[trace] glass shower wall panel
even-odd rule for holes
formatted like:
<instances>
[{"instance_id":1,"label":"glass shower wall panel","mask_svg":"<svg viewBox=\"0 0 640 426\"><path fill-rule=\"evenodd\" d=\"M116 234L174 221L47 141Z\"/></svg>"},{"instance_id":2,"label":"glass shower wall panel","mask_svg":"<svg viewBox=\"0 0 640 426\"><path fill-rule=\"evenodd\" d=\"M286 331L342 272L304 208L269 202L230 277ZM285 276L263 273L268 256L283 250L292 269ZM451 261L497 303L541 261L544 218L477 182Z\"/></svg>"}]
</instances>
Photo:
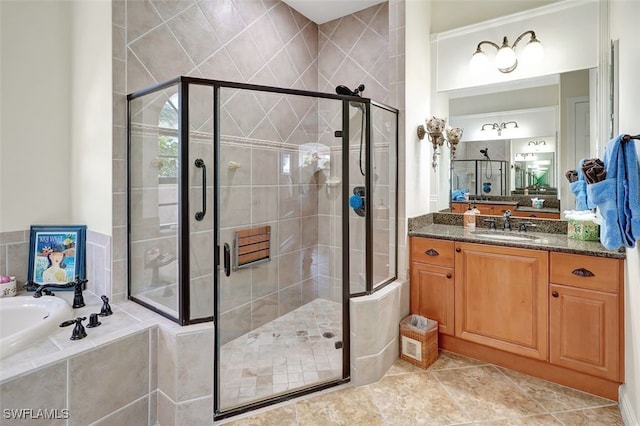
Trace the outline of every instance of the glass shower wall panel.
<instances>
[{"instance_id":1,"label":"glass shower wall panel","mask_svg":"<svg viewBox=\"0 0 640 426\"><path fill-rule=\"evenodd\" d=\"M320 176L318 190L318 253L317 257L318 277L318 297L338 303L342 303L343 297L342 277L343 273L342 223L343 219L342 211L343 205L343 153L342 138L335 135L335 130L342 128L342 103L334 100L318 99L318 140L321 145L328 147L329 157L329 163Z\"/></svg>"},{"instance_id":2,"label":"glass shower wall panel","mask_svg":"<svg viewBox=\"0 0 640 426\"><path fill-rule=\"evenodd\" d=\"M179 249L178 200L179 169L178 102L178 86L173 86L160 91L150 93L130 101L129 172L129 248L130 294L141 301L174 316L178 317L178 294L179 270L177 262Z\"/></svg>"},{"instance_id":3,"label":"glass shower wall panel","mask_svg":"<svg viewBox=\"0 0 640 426\"><path fill-rule=\"evenodd\" d=\"M340 213L342 170L338 160L340 145L327 137L331 119L321 118L322 113L342 104L337 100L319 100L312 97L285 93L221 87L219 91L219 128L217 205L219 221L218 244L221 254L216 305L217 316L218 410L225 411L321 383L342 378L342 350L333 344L342 339L342 295L334 289L338 275L336 253L342 253L342 217ZM258 260L244 264L241 258L255 254ZM248 384L250 371L265 373L252 376L254 385ZM225 254L230 261L225 269Z\"/></svg>"},{"instance_id":4,"label":"glass shower wall panel","mask_svg":"<svg viewBox=\"0 0 640 426\"><path fill-rule=\"evenodd\" d=\"M367 198L365 177L367 156L366 119L365 104L356 104L350 102L348 111L349 121L349 132L348 136L349 146L348 158L349 180L349 196L356 195L361 192ZM349 212L349 289L351 295L362 293L367 290L366 261L366 229L365 210L357 211L350 207Z\"/></svg>"},{"instance_id":5,"label":"glass shower wall panel","mask_svg":"<svg viewBox=\"0 0 640 426\"><path fill-rule=\"evenodd\" d=\"M188 120L189 138L189 157L188 162L189 184L189 276L189 298L190 320L212 317L214 313L214 249L215 245L214 234L214 146L213 123L214 91L213 87L209 85L188 84L189 98Z\"/></svg>"},{"instance_id":6,"label":"glass shower wall panel","mask_svg":"<svg viewBox=\"0 0 640 426\"><path fill-rule=\"evenodd\" d=\"M397 274L396 256L397 226L396 207L397 199L396 195L397 179L397 148L396 139L397 131L396 114L388 110L373 104L371 108L372 126L371 141L373 154L372 163L372 172L371 205L373 206L372 219L373 229L372 236L373 267L372 276L373 290L395 278Z\"/></svg>"}]
</instances>

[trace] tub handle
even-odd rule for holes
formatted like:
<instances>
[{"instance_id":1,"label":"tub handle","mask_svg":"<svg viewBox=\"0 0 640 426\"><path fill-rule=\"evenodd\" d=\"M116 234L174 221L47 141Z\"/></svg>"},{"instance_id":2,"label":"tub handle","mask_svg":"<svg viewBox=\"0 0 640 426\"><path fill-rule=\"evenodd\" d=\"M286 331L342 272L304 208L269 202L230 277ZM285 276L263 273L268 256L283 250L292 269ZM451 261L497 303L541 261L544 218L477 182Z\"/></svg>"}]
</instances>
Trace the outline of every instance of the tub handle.
<instances>
[{"instance_id":1,"label":"tub handle","mask_svg":"<svg viewBox=\"0 0 640 426\"><path fill-rule=\"evenodd\" d=\"M206 213L206 165L202 159L199 158L195 160L195 166L202 169L202 211L195 212L195 219L198 221L202 221Z\"/></svg>"}]
</instances>

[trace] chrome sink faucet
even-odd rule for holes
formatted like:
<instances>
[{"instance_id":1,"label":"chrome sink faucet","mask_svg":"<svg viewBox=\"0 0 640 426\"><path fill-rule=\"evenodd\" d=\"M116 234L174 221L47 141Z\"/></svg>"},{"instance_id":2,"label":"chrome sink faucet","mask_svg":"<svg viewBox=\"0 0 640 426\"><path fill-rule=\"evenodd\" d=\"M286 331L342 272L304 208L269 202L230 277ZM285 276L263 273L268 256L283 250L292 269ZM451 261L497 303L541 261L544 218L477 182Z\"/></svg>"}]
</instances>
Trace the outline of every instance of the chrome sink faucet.
<instances>
[{"instance_id":1,"label":"chrome sink faucet","mask_svg":"<svg viewBox=\"0 0 640 426\"><path fill-rule=\"evenodd\" d=\"M506 210L503 215L504 222L503 223L503 230L508 231L506 230L511 231L511 220L510 222L511 215L511 210Z\"/></svg>"}]
</instances>

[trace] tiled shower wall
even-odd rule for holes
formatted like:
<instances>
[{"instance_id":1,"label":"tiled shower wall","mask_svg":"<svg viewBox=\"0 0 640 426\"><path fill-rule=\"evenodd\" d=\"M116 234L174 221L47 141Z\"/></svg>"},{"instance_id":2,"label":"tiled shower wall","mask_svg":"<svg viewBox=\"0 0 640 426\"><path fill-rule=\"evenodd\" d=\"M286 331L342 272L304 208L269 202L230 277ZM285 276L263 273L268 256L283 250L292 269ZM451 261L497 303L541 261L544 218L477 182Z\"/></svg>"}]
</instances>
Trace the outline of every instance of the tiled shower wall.
<instances>
[{"instance_id":1,"label":"tiled shower wall","mask_svg":"<svg viewBox=\"0 0 640 426\"><path fill-rule=\"evenodd\" d=\"M179 75L185 75L308 90L333 92L336 85L343 84L354 87L363 82L367 87L364 95L383 102L389 102L388 77L388 5L384 3L318 27L283 3L275 1L228 1L223 7L216 1L170 2L149 0L114 4L114 171L113 290L116 300L126 298L126 287L114 283L126 283L126 218L126 204L126 151L124 105L125 94ZM273 229L275 242L283 257L260 267L231 274L236 285L229 285L228 299L232 301L227 314L239 326L235 334L241 334L299 306L317 296L339 300L339 276L341 256L334 253L335 241L324 245L316 238L310 241L304 236L315 235L323 239L325 235L320 213L335 211L336 199L327 199L322 179L327 177L318 175L311 180L296 182L292 193L290 183L262 181L264 188L254 188L251 193L228 198L234 212L251 212L250 208L242 208L243 199L252 205L277 206L271 217L268 208L262 217L244 224L270 223L282 229ZM321 102L313 106L287 99L247 99L236 95L234 117L260 117L253 123L237 123L240 128L229 130L232 136L245 138L243 144L229 143L230 160L248 164L257 158L269 160L277 171L282 147L262 143L258 145L245 142L252 139L286 144L293 164L297 164L298 144L319 141L308 138L309 125L314 122L322 144L332 152L330 175L340 170L338 144L331 131L340 128L339 103ZM291 116L305 124L307 136L292 138L292 129L282 130L291 125ZM247 167L237 169L234 184L243 182ZM293 241L296 249L281 246L284 241ZM357 159L357 149L351 149L351 160ZM246 175L252 185L260 181ZM263 116L271 113L273 118L262 121Z\"/></svg>"},{"instance_id":2,"label":"tiled shower wall","mask_svg":"<svg viewBox=\"0 0 640 426\"><path fill-rule=\"evenodd\" d=\"M303 238L302 227L307 231L303 235L317 235L317 200L313 181L303 182L302 170L297 169L298 145L317 141L317 104L308 99L256 94L222 89L223 164L233 161L241 165L239 169L221 171L223 200L221 207L224 240L232 243L232 231L261 224L272 224L272 262L261 266L237 271L221 283L221 292L226 302L221 320L234 325L232 332L225 340L245 333L317 297L314 270L308 267L309 250L314 250L318 240ZM281 2L242 1L225 3L224 7L217 2L207 1L174 3L155 1L127 2L124 30L126 49L126 92L131 92L179 75L183 75L310 90L317 89L317 26ZM278 174L281 153L291 154L293 181L281 182ZM212 240L199 233L197 239L211 242L201 253L212 252ZM251 167L252 163L264 162L265 167ZM114 237L125 234L114 231Z\"/></svg>"},{"instance_id":3,"label":"tiled shower wall","mask_svg":"<svg viewBox=\"0 0 640 426\"><path fill-rule=\"evenodd\" d=\"M318 91L333 93L338 85L344 85L353 90L363 83L365 87L362 96L384 103L389 103L389 54L388 50L389 30L389 16L388 3L385 2L319 26L318 81ZM333 255L329 270L321 269L318 277L320 285L319 290L322 296L331 300L340 301L342 284L341 272L341 250L322 236L329 235L341 235L341 225L340 204L334 202L334 195L331 191L323 190L319 193L321 239L319 249L324 258ZM365 220L349 209L351 262L350 267L350 291L354 293L364 291L365 270ZM359 170L360 140L362 114L357 108L350 108L350 144L348 157L350 174L349 179L351 193L354 187L364 185L364 179ZM329 113L330 125L335 129L341 129L341 105L335 103ZM330 146L338 146L340 139L330 138L322 141ZM333 206L333 210L329 210L327 206ZM372 117L381 117L373 113ZM337 237L333 241L341 242ZM379 263L385 265L387 261Z\"/></svg>"},{"instance_id":4,"label":"tiled shower wall","mask_svg":"<svg viewBox=\"0 0 640 426\"><path fill-rule=\"evenodd\" d=\"M318 27L279 1L230 1L224 7L212 0L178 2L113 0L113 154L113 178L112 237L89 230L87 237L87 271L90 289L97 294L108 294L116 302L126 299L127 284L126 259L127 244L126 157L126 94L180 74L285 87L332 92L339 83L353 88L364 82L366 89L363 96L394 105L401 105L403 86L398 85L396 69L404 63L393 53L403 28L395 29L389 19L389 5L384 3L325 24ZM29 232L25 230L0 234L0 272L15 275L21 284L26 280ZM322 297L336 299L341 256L334 256L331 262L319 265L320 282L318 290ZM324 186L318 185L324 190L318 194L319 218L333 208ZM332 110L324 119L324 125L336 130L340 126L337 111ZM353 166L357 155L353 140L350 157ZM331 246L320 243L319 251L333 251ZM341 157L333 146L332 159ZM389 33L392 38L388 56ZM337 161L332 161L332 166L340 167ZM400 266L404 255L400 249Z\"/></svg>"},{"instance_id":5,"label":"tiled shower wall","mask_svg":"<svg viewBox=\"0 0 640 426\"><path fill-rule=\"evenodd\" d=\"M86 236L86 277L88 281L87 288L96 295L110 295L111 284L111 252L110 247L111 239L107 236L94 231L88 230ZM28 263L30 230L6 232L0 233L0 274L15 276L19 291L23 289L23 285L28 277Z\"/></svg>"}]
</instances>

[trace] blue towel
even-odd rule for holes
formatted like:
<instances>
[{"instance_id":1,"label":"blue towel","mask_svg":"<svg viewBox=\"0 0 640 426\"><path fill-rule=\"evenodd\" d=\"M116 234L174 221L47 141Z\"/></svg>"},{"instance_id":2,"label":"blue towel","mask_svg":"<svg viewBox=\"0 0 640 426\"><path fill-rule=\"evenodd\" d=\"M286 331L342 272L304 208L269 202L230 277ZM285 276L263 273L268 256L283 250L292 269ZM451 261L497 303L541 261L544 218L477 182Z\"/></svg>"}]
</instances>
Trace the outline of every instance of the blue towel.
<instances>
[{"instance_id":1,"label":"blue towel","mask_svg":"<svg viewBox=\"0 0 640 426\"><path fill-rule=\"evenodd\" d=\"M625 224L624 226L626 237L629 242L628 247L634 247L636 240L640 239L640 168L638 164L638 158L634 140L630 140L623 143L622 149L625 162L624 169L626 178L624 182L625 208Z\"/></svg>"},{"instance_id":2,"label":"blue towel","mask_svg":"<svg viewBox=\"0 0 640 426\"><path fill-rule=\"evenodd\" d=\"M576 170L578 174L578 180L569 184L569 188L576 198L575 206L575 210L578 211L588 210L596 207L592 202L589 202L587 191L587 184L584 175L582 171L582 166L585 160L586 159L581 159L578 166Z\"/></svg>"},{"instance_id":3,"label":"blue towel","mask_svg":"<svg viewBox=\"0 0 640 426\"><path fill-rule=\"evenodd\" d=\"M622 244L622 232L618 221L617 206L617 184L616 179L611 177L607 169L607 178L603 181L587 185L588 198L597 205L603 220L600 226L600 240L603 246L609 249L618 249Z\"/></svg>"},{"instance_id":4,"label":"blue towel","mask_svg":"<svg viewBox=\"0 0 640 426\"><path fill-rule=\"evenodd\" d=\"M587 198L599 208L603 221L601 225L601 242L607 249L616 249L622 246L629 247L635 247L635 242L640 236L640 188L640 169L638 165L638 157L633 140L626 142L622 141L623 134L610 141L605 148L603 160L607 173L605 181L587 185Z\"/></svg>"},{"instance_id":5,"label":"blue towel","mask_svg":"<svg viewBox=\"0 0 640 426\"><path fill-rule=\"evenodd\" d=\"M451 198L452 196L452 201L466 201L465 198L464 194L468 192L466 189L459 189L457 190L453 190L452 193Z\"/></svg>"}]
</instances>

